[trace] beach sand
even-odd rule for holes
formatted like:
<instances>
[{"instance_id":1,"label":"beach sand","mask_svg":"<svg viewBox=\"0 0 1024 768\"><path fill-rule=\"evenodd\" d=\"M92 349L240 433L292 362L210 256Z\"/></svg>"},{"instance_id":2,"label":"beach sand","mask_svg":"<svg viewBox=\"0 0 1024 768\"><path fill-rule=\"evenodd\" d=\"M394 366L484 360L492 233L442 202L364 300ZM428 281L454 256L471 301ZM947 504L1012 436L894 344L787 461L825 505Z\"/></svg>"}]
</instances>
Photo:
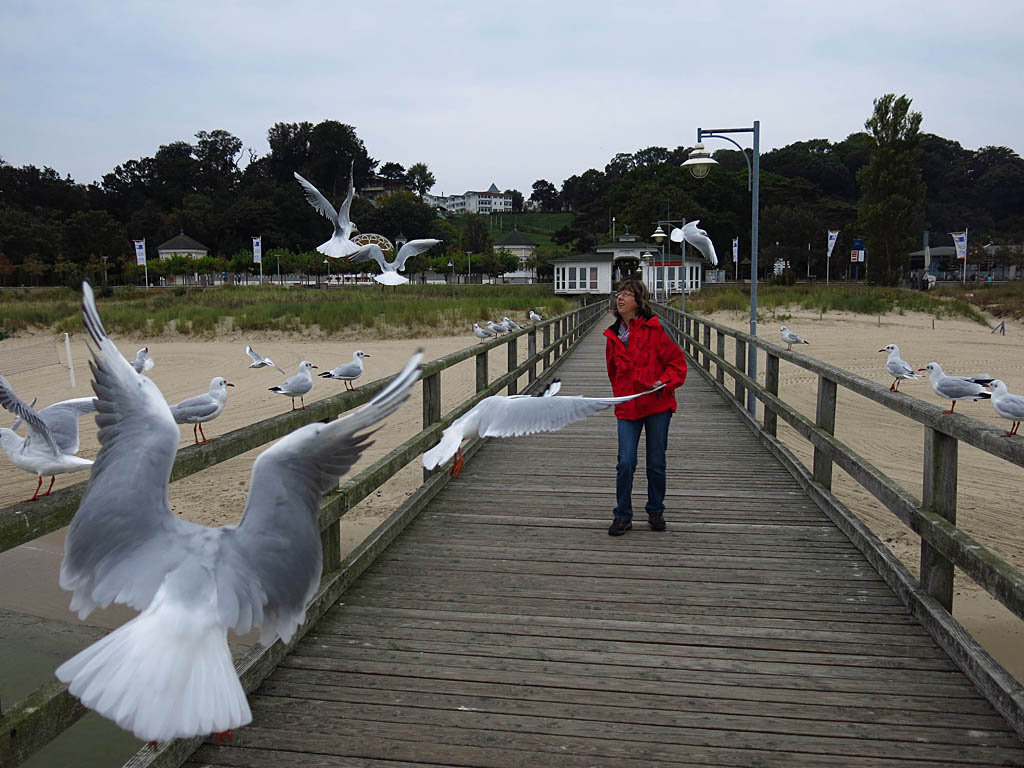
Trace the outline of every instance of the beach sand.
<instances>
[{"instance_id":1,"label":"beach sand","mask_svg":"<svg viewBox=\"0 0 1024 768\"><path fill-rule=\"evenodd\" d=\"M819 319L819 312L779 308L774 318L769 314L759 322L758 335L779 344L781 324L810 342L793 350L888 386L893 380L884 369L887 353L877 351L891 343L898 344L903 360L918 368L936 360L948 375L972 375L985 372L1006 382L1010 392L1024 394L1024 323L1006 321L1006 335L995 334L977 322L936 318L922 313L888 314L880 317L831 312ZM964 444L959 445L957 525L1020 570L1024 567L1024 469ZM920 424L839 387L835 431L836 437L920 499L922 495L924 429ZM954 615L1013 676L1024 683L1024 623L957 569L954 584ZM833 492L884 541L916 577L919 573L920 539L840 468L833 467ZM799 367L780 360L780 398L814 421L818 377ZM997 415L989 401L959 402L955 410L1005 430L1011 424ZM777 436L810 468L814 449L780 418ZM901 382L899 391L948 408L932 391L927 379ZM748 332L749 313L721 312L708 316L715 322ZM726 352L731 360L734 348L727 340ZM763 355L758 378L764 382Z\"/></svg>"},{"instance_id":2,"label":"beach sand","mask_svg":"<svg viewBox=\"0 0 1024 768\"><path fill-rule=\"evenodd\" d=\"M154 340L115 338L120 349L129 359L146 342L156 365L149 373L171 403L206 390L212 377L220 374L233 383L224 414L204 427L209 438L290 409L289 399L266 391L283 377L272 369L249 370L243 346L248 342L291 374L305 358L325 370L349 359L357 347L368 353L364 382L395 373L420 346L431 360L470 345L474 337L465 334L419 339L363 342L271 335L193 341L169 334ZM952 374L971 374L987 371L1005 380L1011 392L1024 392L1024 325L1007 322L1007 336L993 335L979 324L958 320L937 320L918 314L871 317L832 313L819 320L817 313L795 311L761 323L760 335L777 341L779 325L785 324L811 342L798 350L884 384L891 383L884 369L885 354L876 352L888 343L899 344L904 358L918 367L936 359ZM1024 471L966 446L960 450L958 524L1017 567L1024 567L1024 509L1017 500L1024 494ZM920 498L924 428L865 399L840 390L836 436ZM68 622L77 621L67 609L69 595L58 588L57 579L65 532L60 531L0 555L0 608ZM194 522L219 525L237 522L244 507L252 464L262 447L171 485L170 498L175 512ZM954 614L1009 671L1024 681L1024 630L1019 621L962 574L957 575ZM918 570L918 538L837 467L834 474L834 490L916 574ZM422 482L420 467L414 462L342 518L342 547L346 553ZM8 376L16 392L27 401L38 396L40 407L62 399L91 395L84 336L71 343L78 387L71 390L67 371L55 365ZM353 472L357 472L422 428L421 386L417 384L408 403L389 418ZM817 377L783 361L779 395L813 419ZM475 364L469 359L442 374L442 411L446 413L475 390ZM36 480L0 458L0 505L6 506L31 496ZM809 445L780 421L779 436L808 466L812 460ZM131 614L124 608L93 613L87 622L96 627L115 628ZM989 403L961 403L956 410L1004 427ZM93 459L98 449L93 421L82 418L81 455ZM903 382L901 390L938 404L926 380ZM316 379L310 401L341 391L342 383ZM490 354L491 380L504 372L506 364L503 348ZM746 330L746 318L738 313L718 313L713 320ZM31 338L20 337L0 342L0 360ZM88 479L85 472L57 477L57 488ZM181 447L192 443L192 427L181 426ZM0 411L0 426L9 426L14 418ZM519 342L520 360L525 354L525 342Z\"/></svg>"}]
</instances>

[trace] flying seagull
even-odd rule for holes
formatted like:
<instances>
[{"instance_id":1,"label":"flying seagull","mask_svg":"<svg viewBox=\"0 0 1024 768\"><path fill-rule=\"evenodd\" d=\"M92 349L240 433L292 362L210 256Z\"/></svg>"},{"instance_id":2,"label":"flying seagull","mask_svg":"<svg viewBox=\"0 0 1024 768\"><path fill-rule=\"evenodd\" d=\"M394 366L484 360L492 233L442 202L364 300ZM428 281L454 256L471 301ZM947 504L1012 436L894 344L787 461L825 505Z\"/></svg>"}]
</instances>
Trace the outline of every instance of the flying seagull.
<instances>
[{"instance_id":1,"label":"flying seagull","mask_svg":"<svg viewBox=\"0 0 1024 768\"><path fill-rule=\"evenodd\" d=\"M623 397L595 398L576 396L556 396L561 387L561 380L554 380L543 393L537 396L520 395L487 397L443 431L440 442L423 454L423 466L429 471L455 457L451 473L452 477L458 476L463 466L461 447L463 440L479 437L512 437L559 430L569 424L595 414L612 406L657 391L659 387L637 394Z\"/></svg>"},{"instance_id":2,"label":"flying seagull","mask_svg":"<svg viewBox=\"0 0 1024 768\"><path fill-rule=\"evenodd\" d=\"M890 387L890 391L895 392L899 392L899 384L901 380L908 379L916 379L920 378L912 367L901 358L898 346L894 344L889 344L878 352L888 352L888 358L886 364L886 371L895 378Z\"/></svg>"},{"instance_id":3,"label":"flying seagull","mask_svg":"<svg viewBox=\"0 0 1024 768\"><path fill-rule=\"evenodd\" d=\"M273 367L283 374L286 373L269 358L265 358L254 351L250 344L246 348L246 353L253 362L248 367L256 369L264 367Z\"/></svg>"},{"instance_id":4,"label":"flying seagull","mask_svg":"<svg viewBox=\"0 0 1024 768\"><path fill-rule=\"evenodd\" d=\"M212 420L221 414L226 404L227 394L226 388L235 386L221 377L215 377L211 380L208 392L187 399L170 407L175 422L179 424L193 424L195 444L201 444L209 441L202 430L202 424ZM202 436L201 442L196 429Z\"/></svg>"},{"instance_id":5,"label":"flying seagull","mask_svg":"<svg viewBox=\"0 0 1024 768\"><path fill-rule=\"evenodd\" d=\"M357 230L356 224L350 220L350 209L354 196L354 160L350 169L350 182L347 194L341 206L337 212L324 195L313 185L295 171L294 176L303 188L307 200L312 207L334 225L334 233L330 239L317 247L317 251L331 258L345 258L356 252L360 248L350 239L353 232Z\"/></svg>"},{"instance_id":6,"label":"flying seagull","mask_svg":"<svg viewBox=\"0 0 1024 768\"><path fill-rule=\"evenodd\" d=\"M137 376L103 329L89 285L83 287L83 315L93 347L93 384L97 397L100 449L88 487L69 529L60 574L61 587L73 593L71 607L83 620L95 609L117 601L141 611L139 615L61 665L55 673L83 703L143 740L153 742L226 732L252 722L250 709L232 662L226 631L244 634L259 626L263 645L292 639L316 591L323 567L318 519L321 498L360 457L378 423L402 404L420 374L422 354L418 352L390 385L362 408L330 423L317 422L297 429L260 454L254 464L246 508L239 524L213 528L195 524L174 515L166 497L179 435L166 401L153 381Z\"/></svg>"},{"instance_id":7,"label":"flying seagull","mask_svg":"<svg viewBox=\"0 0 1024 768\"><path fill-rule=\"evenodd\" d=\"M427 250L442 241L435 239L419 239L409 241L402 246L393 262L388 263L380 246L372 243L360 248L349 257L351 262L365 262L373 259L380 265L381 274L372 276L374 280L383 286L395 286L408 283L409 279L397 273L404 270L405 264L409 258Z\"/></svg>"},{"instance_id":8,"label":"flying seagull","mask_svg":"<svg viewBox=\"0 0 1024 768\"><path fill-rule=\"evenodd\" d=\"M148 358L148 347L143 347L137 351L137 354L135 360L131 362L132 367L140 374L153 368L155 364L152 358Z\"/></svg>"},{"instance_id":9,"label":"flying seagull","mask_svg":"<svg viewBox=\"0 0 1024 768\"><path fill-rule=\"evenodd\" d=\"M699 220L694 220L685 224L681 229L677 228L672 230L669 238L674 242L680 242L685 241L696 248L713 266L717 266L718 260L713 243L707 234L705 230L698 228Z\"/></svg>"}]
</instances>

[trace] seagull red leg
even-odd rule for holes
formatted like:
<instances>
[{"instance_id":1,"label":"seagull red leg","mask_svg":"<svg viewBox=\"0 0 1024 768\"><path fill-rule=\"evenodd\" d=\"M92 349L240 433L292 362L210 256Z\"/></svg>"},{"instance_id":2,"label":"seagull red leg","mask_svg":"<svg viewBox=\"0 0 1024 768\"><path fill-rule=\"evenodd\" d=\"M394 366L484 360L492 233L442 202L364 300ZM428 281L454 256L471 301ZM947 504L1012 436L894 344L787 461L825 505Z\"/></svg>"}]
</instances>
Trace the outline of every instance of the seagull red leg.
<instances>
[{"instance_id":1,"label":"seagull red leg","mask_svg":"<svg viewBox=\"0 0 1024 768\"><path fill-rule=\"evenodd\" d=\"M51 475L51 481L47 490L42 496L46 496L50 495L50 493L54 484L55 480L55 476ZM41 477L40 480L41 482Z\"/></svg>"},{"instance_id":2,"label":"seagull red leg","mask_svg":"<svg viewBox=\"0 0 1024 768\"><path fill-rule=\"evenodd\" d=\"M205 434L202 427L202 423L199 423L198 428L199 426L199 432L202 437L202 441L203 443L208 442L208 438L206 438Z\"/></svg>"},{"instance_id":3,"label":"seagull red leg","mask_svg":"<svg viewBox=\"0 0 1024 768\"><path fill-rule=\"evenodd\" d=\"M38 477L37 488L34 494L31 498L24 500L25 502L37 500L42 481L42 477L41 475Z\"/></svg>"},{"instance_id":4,"label":"seagull red leg","mask_svg":"<svg viewBox=\"0 0 1024 768\"><path fill-rule=\"evenodd\" d=\"M948 415L954 413L956 400L952 400L954 401L951 401L951 408L948 410L943 412L943 413Z\"/></svg>"}]
</instances>

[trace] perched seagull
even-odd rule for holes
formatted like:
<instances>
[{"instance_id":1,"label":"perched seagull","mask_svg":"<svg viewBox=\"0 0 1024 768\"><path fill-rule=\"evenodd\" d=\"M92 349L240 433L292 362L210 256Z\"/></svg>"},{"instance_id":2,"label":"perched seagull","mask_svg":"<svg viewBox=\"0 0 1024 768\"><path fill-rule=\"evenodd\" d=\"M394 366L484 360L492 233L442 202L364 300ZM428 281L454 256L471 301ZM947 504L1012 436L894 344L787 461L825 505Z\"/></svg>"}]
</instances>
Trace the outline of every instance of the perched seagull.
<instances>
[{"instance_id":1,"label":"perched seagull","mask_svg":"<svg viewBox=\"0 0 1024 768\"><path fill-rule=\"evenodd\" d=\"M698 228L699 220L694 220L685 224L681 229L677 228L672 230L670 237L672 242L680 242L685 241L696 248L713 266L717 266L718 260L713 243L707 234L705 230Z\"/></svg>"},{"instance_id":2,"label":"perched seagull","mask_svg":"<svg viewBox=\"0 0 1024 768\"><path fill-rule=\"evenodd\" d=\"M533 323L537 323L543 321L543 317L539 314L534 311L535 310L530 310L529 314L529 318Z\"/></svg>"},{"instance_id":3,"label":"perched seagull","mask_svg":"<svg viewBox=\"0 0 1024 768\"><path fill-rule=\"evenodd\" d=\"M330 239L317 247L317 251L331 258L342 258L350 256L358 250L359 246L350 239L353 232L357 230L356 224L350 220L350 209L354 196L354 160L350 169L350 182L347 194L341 206L340 211L336 211L332 205L317 188L295 171L294 176L303 188L308 203L319 213L334 224L334 233Z\"/></svg>"},{"instance_id":4,"label":"perched seagull","mask_svg":"<svg viewBox=\"0 0 1024 768\"><path fill-rule=\"evenodd\" d=\"M354 389L351 382L360 377L364 371L363 358L372 357L358 350L353 353L353 358L351 362L342 364L329 371L318 374L321 377L332 379L341 380L346 383L346 390L350 390Z\"/></svg>"},{"instance_id":5,"label":"perched seagull","mask_svg":"<svg viewBox=\"0 0 1024 768\"><path fill-rule=\"evenodd\" d=\"M269 391L292 397L292 410L296 410L294 406L294 397L299 396L302 407L304 411L304 396L312 389L313 379L310 370L318 367L308 361L302 361L299 365L297 374L285 380L281 385L269 388Z\"/></svg>"},{"instance_id":6,"label":"perched seagull","mask_svg":"<svg viewBox=\"0 0 1024 768\"><path fill-rule=\"evenodd\" d=\"M556 396L561 387L561 380L555 380L538 396L519 395L487 397L443 431L440 442L423 454L423 466L429 471L455 457L451 473L452 478L458 476L464 464L461 449L462 440L480 437L512 437L559 430L569 424L583 419L617 404L657 391L659 387L631 396L607 398L590 398L578 396Z\"/></svg>"},{"instance_id":7,"label":"perched seagull","mask_svg":"<svg viewBox=\"0 0 1024 768\"><path fill-rule=\"evenodd\" d=\"M473 329L474 333L481 341L481 342L489 338L493 338L496 334L488 330L481 328L477 323L473 323Z\"/></svg>"},{"instance_id":8,"label":"perched seagull","mask_svg":"<svg viewBox=\"0 0 1024 768\"><path fill-rule=\"evenodd\" d=\"M321 498L360 457L376 424L406 401L410 387L419 378L422 355L418 353L390 385L364 407L328 424L317 422L297 429L260 454L253 466L249 495L241 522L213 529L178 518L167 503L168 484L179 436L166 401L153 381L136 376L104 331L87 285L82 307L94 349L93 384L98 396L100 450L89 484L70 527L60 572L60 586L73 593L71 607L83 620L95 609L117 601L142 613L58 667L56 674L84 704L143 740L153 742L227 732L251 722L251 712L233 664L226 631L244 634L259 626L261 643L268 646L278 638L288 643L303 620L321 577L322 553L317 519Z\"/></svg>"},{"instance_id":9,"label":"perched seagull","mask_svg":"<svg viewBox=\"0 0 1024 768\"><path fill-rule=\"evenodd\" d=\"M187 399L175 405L170 406L172 415L177 424L193 424L195 444L199 444L209 442L202 430L202 424L212 420L221 414L226 404L227 394L226 388L235 386L221 377L215 377L211 380L208 392ZM203 438L200 442L196 429Z\"/></svg>"},{"instance_id":10,"label":"perched seagull","mask_svg":"<svg viewBox=\"0 0 1024 768\"><path fill-rule=\"evenodd\" d=\"M360 248L349 257L351 262L365 262L373 259L380 265L381 274L372 276L374 280L382 285L395 286L408 283L409 279L397 273L404 270L405 264L409 258L425 251L442 241L435 239L418 239L409 241L402 246L393 262L388 263L380 246L371 243Z\"/></svg>"},{"instance_id":11,"label":"perched seagull","mask_svg":"<svg viewBox=\"0 0 1024 768\"><path fill-rule=\"evenodd\" d=\"M503 322L499 323L495 323L488 320L486 324L490 330L497 335L510 332L510 328Z\"/></svg>"},{"instance_id":12,"label":"perched seagull","mask_svg":"<svg viewBox=\"0 0 1024 768\"><path fill-rule=\"evenodd\" d=\"M273 367L283 374L286 373L269 358L265 358L254 351L250 345L247 345L246 349L246 353L253 361L249 366L249 368L257 369L264 367Z\"/></svg>"},{"instance_id":13,"label":"perched seagull","mask_svg":"<svg viewBox=\"0 0 1024 768\"><path fill-rule=\"evenodd\" d=\"M1012 421L1012 429L1001 436L1006 437L1015 436L1024 417L1024 397L1010 393L1003 381L996 379L991 382L990 387L992 391L992 405L999 416Z\"/></svg>"},{"instance_id":14,"label":"perched seagull","mask_svg":"<svg viewBox=\"0 0 1024 768\"><path fill-rule=\"evenodd\" d=\"M951 408L943 413L953 415L956 401L961 400L967 400L976 401L980 399L989 399L993 396L983 385L960 377L952 377L945 375L940 365L936 362L932 362L918 371L929 371L930 381L933 390L941 399L948 399L952 401Z\"/></svg>"},{"instance_id":15,"label":"perched seagull","mask_svg":"<svg viewBox=\"0 0 1024 768\"><path fill-rule=\"evenodd\" d=\"M967 382L970 382L988 386L995 380L989 373L982 373L969 377L952 377L957 378Z\"/></svg>"},{"instance_id":16,"label":"perched seagull","mask_svg":"<svg viewBox=\"0 0 1024 768\"><path fill-rule=\"evenodd\" d=\"M786 326L782 326L780 332L783 343L787 343L787 350L791 352L793 344L810 344L808 342L789 330Z\"/></svg>"},{"instance_id":17,"label":"perched seagull","mask_svg":"<svg viewBox=\"0 0 1024 768\"><path fill-rule=\"evenodd\" d=\"M140 374L153 368L155 364L152 358L148 358L148 347L143 347L137 351L136 359L131 364L135 371Z\"/></svg>"},{"instance_id":18,"label":"perched seagull","mask_svg":"<svg viewBox=\"0 0 1024 768\"><path fill-rule=\"evenodd\" d=\"M76 398L56 403L38 412L17 397L4 377L0 375L0 405L18 417L11 428L0 428L0 445L16 467L38 475L37 487L33 496L25 501L33 501L40 497L49 495L55 482L55 475L79 471L92 466L92 461L75 455L79 449L78 417L96 410L95 400L91 398ZM43 477L48 474L52 477L46 493L39 494ZM21 423L25 423L27 436L23 438L14 431Z\"/></svg>"},{"instance_id":19,"label":"perched seagull","mask_svg":"<svg viewBox=\"0 0 1024 768\"><path fill-rule=\"evenodd\" d=\"M890 391L895 392L899 392L899 384L901 380L908 379L916 379L920 378L912 367L901 358L898 346L894 344L889 344L878 352L888 352L888 358L886 364L886 371L896 379L890 387Z\"/></svg>"},{"instance_id":20,"label":"perched seagull","mask_svg":"<svg viewBox=\"0 0 1024 768\"><path fill-rule=\"evenodd\" d=\"M512 331L521 330L521 326L506 316L507 317L503 317L502 323Z\"/></svg>"}]
</instances>

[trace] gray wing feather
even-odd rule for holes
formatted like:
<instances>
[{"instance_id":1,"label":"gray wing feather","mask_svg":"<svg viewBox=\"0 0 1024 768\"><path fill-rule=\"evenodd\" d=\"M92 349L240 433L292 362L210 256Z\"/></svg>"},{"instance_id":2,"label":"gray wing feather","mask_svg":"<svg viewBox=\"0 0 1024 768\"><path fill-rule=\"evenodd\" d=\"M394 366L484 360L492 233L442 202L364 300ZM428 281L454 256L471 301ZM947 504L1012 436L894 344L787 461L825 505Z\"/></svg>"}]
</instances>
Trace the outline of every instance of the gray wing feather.
<instances>
[{"instance_id":1,"label":"gray wing feather","mask_svg":"<svg viewBox=\"0 0 1024 768\"><path fill-rule=\"evenodd\" d=\"M403 271L406 261L410 258L429 249L442 241L435 239L418 239L407 242L399 251L394 264L395 271Z\"/></svg>"},{"instance_id":2,"label":"gray wing feather","mask_svg":"<svg viewBox=\"0 0 1024 768\"><path fill-rule=\"evenodd\" d=\"M192 397L170 407L172 415L176 423L191 423L192 420L208 418L216 413L221 404L207 394Z\"/></svg>"},{"instance_id":3,"label":"gray wing feather","mask_svg":"<svg viewBox=\"0 0 1024 768\"><path fill-rule=\"evenodd\" d=\"M4 377L0 375L0 405L20 419L26 424L28 436L30 440L34 437L46 443L54 454L59 456L61 452L60 446L39 414L31 407L19 399L14 393L8 382Z\"/></svg>"},{"instance_id":4,"label":"gray wing feather","mask_svg":"<svg viewBox=\"0 0 1024 768\"><path fill-rule=\"evenodd\" d=\"M71 399L53 404L39 412L39 416L49 429L63 453L76 454L79 449L79 416L96 411L96 402L93 397Z\"/></svg>"},{"instance_id":5,"label":"gray wing feather","mask_svg":"<svg viewBox=\"0 0 1024 768\"><path fill-rule=\"evenodd\" d=\"M341 206L337 216L337 223L343 231L350 223L350 210L352 202L354 198L354 159L350 166L350 182L346 196Z\"/></svg>"},{"instance_id":6,"label":"gray wing feather","mask_svg":"<svg viewBox=\"0 0 1024 768\"><path fill-rule=\"evenodd\" d=\"M85 326L93 344L92 370L100 451L92 468L90 482L69 529L60 575L60 586L74 593L71 606L84 619L96 606L105 606L114 601L142 609L148 605L166 574L180 563L187 553L186 535L201 528L173 517L166 492L180 434L165 400L154 382L137 374L103 330L90 286L84 283L82 304Z\"/></svg>"},{"instance_id":7,"label":"gray wing feather","mask_svg":"<svg viewBox=\"0 0 1024 768\"><path fill-rule=\"evenodd\" d=\"M949 399L965 399L988 391L982 385L954 377L947 376L936 383L933 388L940 396Z\"/></svg>"},{"instance_id":8,"label":"gray wing feather","mask_svg":"<svg viewBox=\"0 0 1024 768\"><path fill-rule=\"evenodd\" d=\"M362 367L355 363L350 362L345 364L340 365L330 371L327 375L320 374L326 378L351 377L358 377L362 372Z\"/></svg>"},{"instance_id":9,"label":"gray wing feather","mask_svg":"<svg viewBox=\"0 0 1024 768\"><path fill-rule=\"evenodd\" d=\"M634 399L655 390L634 395L615 398L592 398L573 396L532 397L514 398L495 398L488 402L480 416L479 433L482 437L511 437L559 430L571 423L581 420L617 404Z\"/></svg>"},{"instance_id":10,"label":"gray wing feather","mask_svg":"<svg viewBox=\"0 0 1024 768\"><path fill-rule=\"evenodd\" d=\"M322 556L317 520L322 494L337 485L339 477L350 469L368 445L372 427L395 410L408 398L410 387L419 378L422 354L418 352L389 385L362 408L331 423L314 423L294 431L261 454L254 464L249 496L244 515L237 528L225 528L216 576L222 621L240 634L261 625L261 643L280 637L287 641L301 622L321 576Z\"/></svg>"},{"instance_id":11,"label":"gray wing feather","mask_svg":"<svg viewBox=\"0 0 1024 768\"><path fill-rule=\"evenodd\" d=\"M349 257L349 261L356 262L364 262L372 259L378 263L383 271L388 268L382 249L377 245L372 243L361 247L357 250Z\"/></svg>"},{"instance_id":12,"label":"gray wing feather","mask_svg":"<svg viewBox=\"0 0 1024 768\"><path fill-rule=\"evenodd\" d=\"M296 179L302 187L307 201L316 211L329 220L337 227L338 225L338 214L331 204L314 185L309 182L296 172L293 172Z\"/></svg>"}]
</instances>

